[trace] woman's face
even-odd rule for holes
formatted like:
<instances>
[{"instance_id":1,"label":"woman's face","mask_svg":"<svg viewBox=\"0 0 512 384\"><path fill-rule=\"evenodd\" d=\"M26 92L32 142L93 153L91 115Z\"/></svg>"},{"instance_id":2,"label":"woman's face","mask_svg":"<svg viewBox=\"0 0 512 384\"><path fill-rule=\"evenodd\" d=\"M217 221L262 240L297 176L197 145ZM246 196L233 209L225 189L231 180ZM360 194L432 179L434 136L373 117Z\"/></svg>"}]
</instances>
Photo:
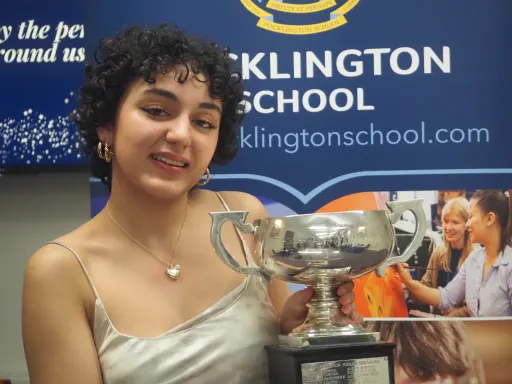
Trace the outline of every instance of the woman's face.
<instances>
[{"instance_id":1,"label":"woman's face","mask_svg":"<svg viewBox=\"0 0 512 384\"><path fill-rule=\"evenodd\" d=\"M476 199L470 199L470 207L469 218L466 224L470 237L472 243L485 243L485 240L488 236L488 230L490 226L492 219L489 214L485 214L478 205Z\"/></svg>"},{"instance_id":2,"label":"woman's face","mask_svg":"<svg viewBox=\"0 0 512 384\"><path fill-rule=\"evenodd\" d=\"M191 73L185 83L181 84L175 80L176 70L167 74L158 76L156 82L152 84L139 80L130 87L121 103L114 130L102 128L98 132L102 140L107 140L113 147L113 186L116 179L125 181L158 198L172 198L185 193L198 183L208 167L215 151L218 139L221 116L221 102L210 97L207 83L197 80Z\"/></svg>"},{"instance_id":3,"label":"woman's face","mask_svg":"<svg viewBox=\"0 0 512 384\"><path fill-rule=\"evenodd\" d=\"M443 217L443 232L446 240L454 247L462 247L464 243L464 238L466 229L465 226L465 221L463 217L456 213L448 211Z\"/></svg>"}]
</instances>

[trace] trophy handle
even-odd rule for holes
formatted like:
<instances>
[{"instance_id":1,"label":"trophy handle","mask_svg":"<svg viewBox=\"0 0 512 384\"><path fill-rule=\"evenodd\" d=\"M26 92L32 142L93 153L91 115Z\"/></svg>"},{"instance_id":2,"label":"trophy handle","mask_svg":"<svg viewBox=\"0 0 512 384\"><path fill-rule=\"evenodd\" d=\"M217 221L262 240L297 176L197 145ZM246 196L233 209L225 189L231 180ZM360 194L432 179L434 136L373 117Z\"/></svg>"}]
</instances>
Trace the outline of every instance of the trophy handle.
<instances>
[{"instance_id":1,"label":"trophy handle","mask_svg":"<svg viewBox=\"0 0 512 384\"><path fill-rule=\"evenodd\" d=\"M427 225L426 217L423 208L423 199L415 199L415 200L387 202L387 205L391 212L388 216L389 221L393 224L397 223L403 213L409 210L414 214L416 221L416 225L412 240L405 250L401 255L391 257L376 269L376 274L380 277L384 276L387 268L395 264L407 262L420 246L426 233Z\"/></svg>"},{"instance_id":2,"label":"trophy handle","mask_svg":"<svg viewBox=\"0 0 512 384\"><path fill-rule=\"evenodd\" d=\"M249 233L254 234L256 227L249 223L245 223L248 213L247 211L231 211L227 212L209 212L213 220L211 232L211 240L214 248L217 254L226 265L236 272L247 275L252 274L257 275L263 278L267 284L270 282L271 276L262 269L258 267L250 266L241 266L228 252L223 243L221 236L221 231L223 224L230 221L234 223L238 229L245 233Z\"/></svg>"}]
</instances>

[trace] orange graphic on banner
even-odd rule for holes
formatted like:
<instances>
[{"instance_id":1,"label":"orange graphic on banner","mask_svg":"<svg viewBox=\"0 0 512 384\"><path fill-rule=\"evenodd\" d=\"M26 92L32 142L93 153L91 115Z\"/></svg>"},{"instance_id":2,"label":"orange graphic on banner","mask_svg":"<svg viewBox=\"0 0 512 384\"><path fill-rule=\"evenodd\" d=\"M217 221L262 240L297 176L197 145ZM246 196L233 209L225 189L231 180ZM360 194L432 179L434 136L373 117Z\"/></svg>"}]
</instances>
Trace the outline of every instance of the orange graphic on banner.
<instances>
[{"instance_id":1,"label":"orange graphic on banner","mask_svg":"<svg viewBox=\"0 0 512 384\"><path fill-rule=\"evenodd\" d=\"M317 212L336 212L354 210L373 210L378 209L376 200L373 192L363 192L361 193L357 193L342 197L331 202L327 204L320 208Z\"/></svg>"},{"instance_id":2,"label":"orange graphic on banner","mask_svg":"<svg viewBox=\"0 0 512 384\"><path fill-rule=\"evenodd\" d=\"M354 290L356 297L355 303L357 312L364 317L408 317L408 314L405 297L402 287L402 284L397 272L393 268L389 268L383 278L380 278L373 272L354 280L355 287ZM373 192L363 192L342 197L331 202L320 208L317 212L337 212L355 210L370 210L379 209L377 198Z\"/></svg>"},{"instance_id":3,"label":"orange graphic on banner","mask_svg":"<svg viewBox=\"0 0 512 384\"><path fill-rule=\"evenodd\" d=\"M404 317L409 317L401 281L396 271L389 267L383 278L379 278L374 272L354 280L355 285L354 290L356 298L355 303L356 307L356 311L364 317L370 317L374 318L381 317L391 318Z\"/></svg>"}]
</instances>

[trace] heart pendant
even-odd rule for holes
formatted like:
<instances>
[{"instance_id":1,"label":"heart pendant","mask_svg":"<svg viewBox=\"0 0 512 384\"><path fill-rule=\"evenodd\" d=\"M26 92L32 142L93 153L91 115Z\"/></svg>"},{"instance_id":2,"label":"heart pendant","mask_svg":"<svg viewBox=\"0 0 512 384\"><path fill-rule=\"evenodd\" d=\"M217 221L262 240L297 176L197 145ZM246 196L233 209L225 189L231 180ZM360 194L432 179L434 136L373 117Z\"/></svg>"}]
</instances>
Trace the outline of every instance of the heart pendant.
<instances>
[{"instance_id":1,"label":"heart pendant","mask_svg":"<svg viewBox=\"0 0 512 384\"><path fill-rule=\"evenodd\" d=\"M168 276L174 280L176 280L179 278L180 272L180 265L171 265L166 271Z\"/></svg>"}]
</instances>

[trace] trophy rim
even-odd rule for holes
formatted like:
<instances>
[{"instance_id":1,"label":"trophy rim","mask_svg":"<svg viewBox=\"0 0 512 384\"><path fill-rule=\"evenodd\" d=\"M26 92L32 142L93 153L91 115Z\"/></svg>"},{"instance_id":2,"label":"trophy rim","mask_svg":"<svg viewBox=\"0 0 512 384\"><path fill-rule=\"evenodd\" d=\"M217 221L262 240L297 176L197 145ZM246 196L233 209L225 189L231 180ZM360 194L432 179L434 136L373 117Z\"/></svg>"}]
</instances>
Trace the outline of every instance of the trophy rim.
<instances>
[{"instance_id":1,"label":"trophy rim","mask_svg":"<svg viewBox=\"0 0 512 384\"><path fill-rule=\"evenodd\" d=\"M306 217L313 216L317 217L320 216L332 215L347 214L362 214L366 215L378 213L379 214L383 214L387 216L388 212L386 209L376 209L372 210L360 210L338 211L322 212L318 212L299 214L295 214L283 216L274 216L258 219L257 220L263 221L268 220L287 219L301 217L308 218Z\"/></svg>"}]
</instances>

